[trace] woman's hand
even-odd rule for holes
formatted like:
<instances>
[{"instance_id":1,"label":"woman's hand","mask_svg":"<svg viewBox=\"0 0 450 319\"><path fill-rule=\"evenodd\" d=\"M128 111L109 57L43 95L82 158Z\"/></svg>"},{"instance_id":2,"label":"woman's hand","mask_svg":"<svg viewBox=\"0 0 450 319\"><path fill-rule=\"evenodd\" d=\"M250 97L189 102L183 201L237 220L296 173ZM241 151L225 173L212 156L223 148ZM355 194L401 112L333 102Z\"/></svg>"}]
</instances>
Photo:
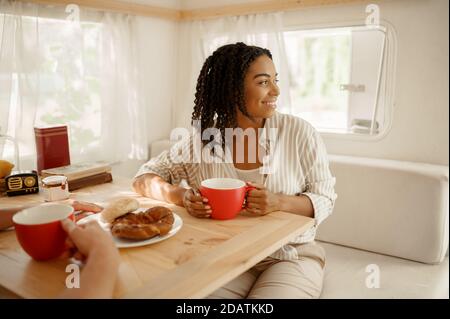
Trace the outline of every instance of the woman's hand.
<instances>
[{"instance_id":1,"label":"woman's hand","mask_svg":"<svg viewBox=\"0 0 450 319\"><path fill-rule=\"evenodd\" d=\"M68 234L68 243L71 248L70 251L75 259L86 261L79 280L79 286L75 289L66 289L60 296L60 298L112 298L120 263L120 256L111 236L101 228L99 224L95 221L78 226L71 219L66 219L61 222L63 228ZM68 258L71 254L66 253Z\"/></svg>"},{"instance_id":2,"label":"woman's hand","mask_svg":"<svg viewBox=\"0 0 450 319\"><path fill-rule=\"evenodd\" d=\"M103 207L100 206L93 203L80 201L73 201L72 205L74 209L74 211L85 211L90 212L97 213L103 210Z\"/></svg>"},{"instance_id":3,"label":"woman's hand","mask_svg":"<svg viewBox=\"0 0 450 319\"><path fill-rule=\"evenodd\" d=\"M245 210L249 213L253 215L260 216L265 215L274 211L280 210L280 197L276 194L272 193L266 189L264 185L250 182L246 183L251 186L256 187L256 189L250 190L247 196L246 208Z\"/></svg>"},{"instance_id":4,"label":"woman's hand","mask_svg":"<svg viewBox=\"0 0 450 319\"><path fill-rule=\"evenodd\" d=\"M81 261L85 260L95 253L102 254L103 256L107 256L118 262L120 259L118 251L110 235L102 229L98 222L94 221L81 225L76 225L71 219L66 219L61 222L63 229L68 233L68 238L66 243L69 250L64 255L64 257L73 257Z\"/></svg>"},{"instance_id":5,"label":"woman's hand","mask_svg":"<svg viewBox=\"0 0 450 319\"><path fill-rule=\"evenodd\" d=\"M100 206L93 203L80 201L73 201L71 205L73 206L75 213L75 220L76 222L84 218L93 214L101 212L104 208Z\"/></svg>"},{"instance_id":6,"label":"woman's hand","mask_svg":"<svg viewBox=\"0 0 450 319\"><path fill-rule=\"evenodd\" d=\"M210 218L212 212L211 207L207 204L208 200L200 195L193 189L189 189L185 191L183 198L183 205L186 209L190 215L199 218Z\"/></svg>"}]
</instances>

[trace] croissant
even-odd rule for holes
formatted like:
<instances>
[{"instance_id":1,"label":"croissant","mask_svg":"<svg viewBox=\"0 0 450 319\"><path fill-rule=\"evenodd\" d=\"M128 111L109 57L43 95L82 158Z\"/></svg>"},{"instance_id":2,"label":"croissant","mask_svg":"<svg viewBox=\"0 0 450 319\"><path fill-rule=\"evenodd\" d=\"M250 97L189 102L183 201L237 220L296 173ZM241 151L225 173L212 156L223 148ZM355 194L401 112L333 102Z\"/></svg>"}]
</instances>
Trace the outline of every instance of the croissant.
<instances>
[{"instance_id":1,"label":"croissant","mask_svg":"<svg viewBox=\"0 0 450 319\"><path fill-rule=\"evenodd\" d=\"M174 217L172 211L166 207L158 206L136 214L132 213L128 213L115 219L112 223L111 228L111 233L115 236L121 238L139 240L148 239L160 235L165 235L171 230L174 222Z\"/></svg>"}]
</instances>

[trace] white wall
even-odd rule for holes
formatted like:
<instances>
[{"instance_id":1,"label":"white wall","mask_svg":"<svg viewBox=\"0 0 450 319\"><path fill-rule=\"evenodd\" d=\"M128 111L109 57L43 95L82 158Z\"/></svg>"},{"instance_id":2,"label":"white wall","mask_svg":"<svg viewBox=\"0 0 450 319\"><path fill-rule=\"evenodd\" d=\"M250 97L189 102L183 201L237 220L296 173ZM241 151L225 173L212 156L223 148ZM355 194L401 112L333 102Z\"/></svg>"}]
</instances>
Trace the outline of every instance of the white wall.
<instances>
[{"instance_id":1,"label":"white wall","mask_svg":"<svg viewBox=\"0 0 450 319\"><path fill-rule=\"evenodd\" d=\"M397 45L398 53L395 86L394 109L392 127L386 136L379 141L363 142L356 140L342 139L325 136L325 141L329 153L422 162L445 165L449 164L449 130L448 61L449 57L448 44L449 4L447 0L391 0L378 2L380 9L380 18L394 27L398 41ZM341 6L326 6L306 9L299 11L286 13L286 25L319 25L323 23L338 25L350 22L363 25L366 16L364 4Z\"/></svg>"}]
</instances>

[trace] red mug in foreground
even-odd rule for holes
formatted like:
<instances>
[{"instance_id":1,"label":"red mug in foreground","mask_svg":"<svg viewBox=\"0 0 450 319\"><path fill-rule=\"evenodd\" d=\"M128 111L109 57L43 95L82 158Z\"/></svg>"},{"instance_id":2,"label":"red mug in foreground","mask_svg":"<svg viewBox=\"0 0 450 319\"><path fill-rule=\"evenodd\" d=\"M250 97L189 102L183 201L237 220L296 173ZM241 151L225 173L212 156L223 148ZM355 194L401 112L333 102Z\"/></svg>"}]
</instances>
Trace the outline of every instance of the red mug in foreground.
<instances>
[{"instance_id":1,"label":"red mug in foreground","mask_svg":"<svg viewBox=\"0 0 450 319\"><path fill-rule=\"evenodd\" d=\"M13 220L18 241L27 254L36 260L47 260L55 258L61 255L65 248L65 243L67 236L61 225L61 221L67 218L74 219L74 210L72 206L60 204L45 204L43 205L34 207L23 210L13 216Z\"/></svg>"},{"instance_id":2,"label":"red mug in foreground","mask_svg":"<svg viewBox=\"0 0 450 319\"><path fill-rule=\"evenodd\" d=\"M223 220L235 218L234 217L242 210L245 197L249 190L255 189L255 187L246 185L246 183L238 179L226 178L215 178L202 181L199 191L200 191L201 195L207 198L212 211L211 218Z\"/></svg>"}]
</instances>

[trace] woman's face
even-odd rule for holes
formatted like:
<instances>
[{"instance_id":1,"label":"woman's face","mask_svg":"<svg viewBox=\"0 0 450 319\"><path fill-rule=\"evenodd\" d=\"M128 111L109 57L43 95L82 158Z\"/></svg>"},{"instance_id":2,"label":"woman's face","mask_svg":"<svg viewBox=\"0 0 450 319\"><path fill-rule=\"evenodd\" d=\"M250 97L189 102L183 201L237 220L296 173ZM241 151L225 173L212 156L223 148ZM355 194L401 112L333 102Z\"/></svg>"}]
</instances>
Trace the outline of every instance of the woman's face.
<instances>
[{"instance_id":1,"label":"woman's face","mask_svg":"<svg viewBox=\"0 0 450 319\"><path fill-rule=\"evenodd\" d=\"M277 74L272 60L267 55L262 55L253 61L249 67L244 79L244 96L246 108L249 115L256 119L261 119L270 118L275 112L277 99L280 93L277 83Z\"/></svg>"}]
</instances>

